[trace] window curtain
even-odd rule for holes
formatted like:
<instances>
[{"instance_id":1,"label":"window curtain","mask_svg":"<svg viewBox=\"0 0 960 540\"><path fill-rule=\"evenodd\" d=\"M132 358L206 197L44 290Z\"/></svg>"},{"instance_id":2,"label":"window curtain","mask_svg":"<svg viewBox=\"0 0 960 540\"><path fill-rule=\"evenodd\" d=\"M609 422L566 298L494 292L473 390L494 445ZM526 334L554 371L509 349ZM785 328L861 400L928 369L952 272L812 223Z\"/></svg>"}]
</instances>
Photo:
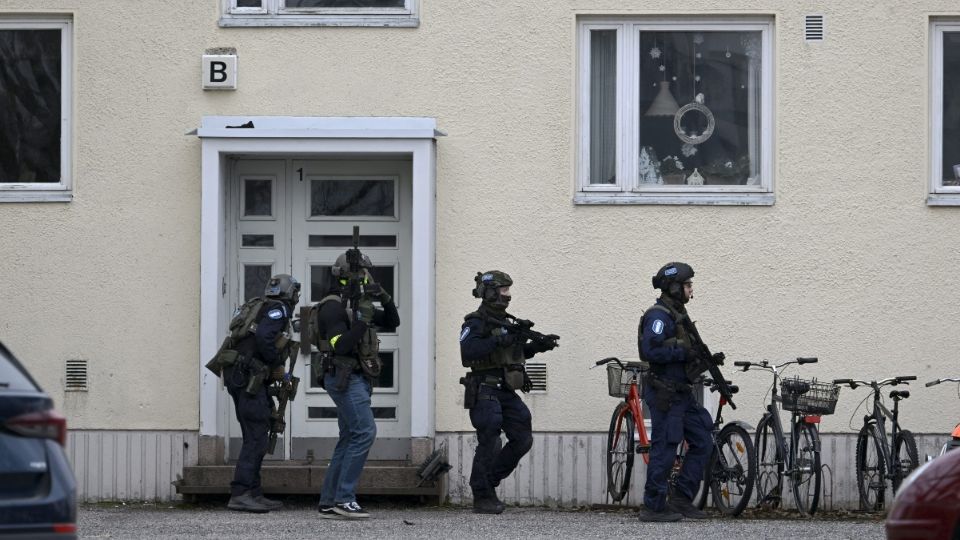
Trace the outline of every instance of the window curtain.
<instances>
[{"instance_id":1,"label":"window curtain","mask_svg":"<svg viewBox=\"0 0 960 540\"><path fill-rule=\"evenodd\" d=\"M590 44L591 48L590 79L590 171L589 178L591 184L616 184L616 58L617 34L616 30L596 30L591 32Z\"/></svg>"}]
</instances>

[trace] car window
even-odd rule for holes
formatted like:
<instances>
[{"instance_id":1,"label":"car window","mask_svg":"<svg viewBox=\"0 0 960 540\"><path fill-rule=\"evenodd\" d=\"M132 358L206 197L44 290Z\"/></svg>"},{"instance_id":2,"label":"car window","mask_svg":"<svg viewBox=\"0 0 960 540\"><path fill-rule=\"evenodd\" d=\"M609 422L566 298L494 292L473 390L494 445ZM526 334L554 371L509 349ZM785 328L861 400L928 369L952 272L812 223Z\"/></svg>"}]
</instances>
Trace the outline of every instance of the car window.
<instances>
[{"instance_id":1,"label":"car window","mask_svg":"<svg viewBox=\"0 0 960 540\"><path fill-rule=\"evenodd\" d=\"M15 473L42 473L47 471L47 457L43 439L27 438L0 432L0 479L4 474Z\"/></svg>"},{"instance_id":2,"label":"car window","mask_svg":"<svg viewBox=\"0 0 960 540\"><path fill-rule=\"evenodd\" d=\"M29 377L21 371L21 369L6 353L3 349L0 349L0 392L13 390L18 391L28 390L33 391L38 390Z\"/></svg>"}]
</instances>

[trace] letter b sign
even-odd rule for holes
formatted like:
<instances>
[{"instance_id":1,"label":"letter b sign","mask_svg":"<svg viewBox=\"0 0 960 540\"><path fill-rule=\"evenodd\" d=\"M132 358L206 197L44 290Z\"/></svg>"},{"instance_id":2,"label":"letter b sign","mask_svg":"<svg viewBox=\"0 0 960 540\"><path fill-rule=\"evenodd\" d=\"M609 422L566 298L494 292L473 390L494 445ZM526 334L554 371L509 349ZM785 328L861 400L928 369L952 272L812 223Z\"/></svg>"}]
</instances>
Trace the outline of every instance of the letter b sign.
<instances>
[{"instance_id":1,"label":"letter b sign","mask_svg":"<svg viewBox=\"0 0 960 540\"><path fill-rule=\"evenodd\" d=\"M203 55L202 60L202 88L206 90L210 89L227 90L235 90L237 87L237 55Z\"/></svg>"}]
</instances>

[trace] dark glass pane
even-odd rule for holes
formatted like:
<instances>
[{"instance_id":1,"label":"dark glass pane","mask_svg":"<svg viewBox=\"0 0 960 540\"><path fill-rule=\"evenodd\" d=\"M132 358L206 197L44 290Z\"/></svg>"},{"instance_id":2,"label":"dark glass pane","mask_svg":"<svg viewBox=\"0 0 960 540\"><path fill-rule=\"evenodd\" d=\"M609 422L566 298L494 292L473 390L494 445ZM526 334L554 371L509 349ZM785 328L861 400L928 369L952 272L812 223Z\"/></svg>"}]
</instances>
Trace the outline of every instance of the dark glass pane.
<instances>
[{"instance_id":1,"label":"dark glass pane","mask_svg":"<svg viewBox=\"0 0 960 540\"><path fill-rule=\"evenodd\" d=\"M590 89L590 169L589 183L594 184L616 184L616 94L617 32L613 30L595 30L591 32Z\"/></svg>"},{"instance_id":2,"label":"dark glass pane","mask_svg":"<svg viewBox=\"0 0 960 540\"><path fill-rule=\"evenodd\" d=\"M237 0L237 7L246 8L260 8L262 5L262 0Z\"/></svg>"},{"instance_id":3,"label":"dark glass pane","mask_svg":"<svg viewBox=\"0 0 960 540\"><path fill-rule=\"evenodd\" d=\"M274 240L273 235L266 234L266 235L243 234L242 237L242 247L274 247Z\"/></svg>"},{"instance_id":4,"label":"dark glass pane","mask_svg":"<svg viewBox=\"0 0 960 540\"><path fill-rule=\"evenodd\" d=\"M695 187L701 185L751 185L760 183L758 174L761 91L761 32L642 32L640 40L640 118L638 171L641 185L674 184Z\"/></svg>"},{"instance_id":5,"label":"dark glass pane","mask_svg":"<svg viewBox=\"0 0 960 540\"><path fill-rule=\"evenodd\" d=\"M272 180L245 180L244 189L245 200L244 201L244 216L272 216Z\"/></svg>"},{"instance_id":6,"label":"dark glass pane","mask_svg":"<svg viewBox=\"0 0 960 540\"><path fill-rule=\"evenodd\" d=\"M0 182L53 183L60 182L61 120L61 34L58 29L44 30L0 30Z\"/></svg>"},{"instance_id":7,"label":"dark glass pane","mask_svg":"<svg viewBox=\"0 0 960 540\"><path fill-rule=\"evenodd\" d=\"M377 8L383 7L404 8L404 0L286 0L286 7L291 8Z\"/></svg>"},{"instance_id":8,"label":"dark glass pane","mask_svg":"<svg viewBox=\"0 0 960 540\"><path fill-rule=\"evenodd\" d=\"M373 388L391 388L394 386L395 358L395 354L392 352L380 352L379 354L382 364L382 369L378 378L373 381Z\"/></svg>"},{"instance_id":9,"label":"dark glass pane","mask_svg":"<svg viewBox=\"0 0 960 540\"><path fill-rule=\"evenodd\" d=\"M948 32L943 35L943 97L942 148L943 186L960 186L960 85L960 40L960 32Z\"/></svg>"},{"instance_id":10,"label":"dark glass pane","mask_svg":"<svg viewBox=\"0 0 960 540\"><path fill-rule=\"evenodd\" d=\"M390 180L314 180L311 184L311 216L394 216L394 181Z\"/></svg>"},{"instance_id":11,"label":"dark glass pane","mask_svg":"<svg viewBox=\"0 0 960 540\"><path fill-rule=\"evenodd\" d=\"M373 415L375 419L396 419L396 408L392 407L372 407Z\"/></svg>"},{"instance_id":12,"label":"dark glass pane","mask_svg":"<svg viewBox=\"0 0 960 540\"><path fill-rule=\"evenodd\" d=\"M266 285L271 277L272 265L244 265L244 302L255 297L262 296Z\"/></svg>"},{"instance_id":13,"label":"dark glass pane","mask_svg":"<svg viewBox=\"0 0 960 540\"><path fill-rule=\"evenodd\" d=\"M311 285L309 301L313 303L318 302L331 291L333 284L333 277L330 270L331 265L312 265L310 272ZM370 272L376 282L380 284L391 296L395 298L395 289L394 266L383 266L370 269ZM378 327L378 331L391 333L396 331L396 327Z\"/></svg>"},{"instance_id":14,"label":"dark glass pane","mask_svg":"<svg viewBox=\"0 0 960 540\"><path fill-rule=\"evenodd\" d=\"M313 248L326 247L341 247L348 248L353 247L353 239L352 235L309 235L309 247ZM359 235L359 247L397 247L397 242L396 235Z\"/></svg>"}]
</instances>

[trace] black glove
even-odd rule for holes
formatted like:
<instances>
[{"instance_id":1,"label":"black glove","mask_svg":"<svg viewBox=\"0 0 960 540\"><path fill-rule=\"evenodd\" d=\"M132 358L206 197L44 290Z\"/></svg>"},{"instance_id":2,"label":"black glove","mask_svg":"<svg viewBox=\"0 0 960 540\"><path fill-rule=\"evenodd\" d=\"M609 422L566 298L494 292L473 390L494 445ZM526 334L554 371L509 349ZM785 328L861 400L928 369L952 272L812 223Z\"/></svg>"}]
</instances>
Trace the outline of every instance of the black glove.
<instances>
[{"instance_id":1,"label":"black glove","mask_svg":"<svg viewBox=\"0 0 960 540\"><path fill-rule=\"evenodd\" d=\"M524 393L529 393L533 388L533 384L531 380L526 372L524 372L524 378L523 383L520 390Z\"/></svg>"},{"instance_id":2,"label":"black glove","mask_svg":"<svg viewBox=\"0 0 960 540\"><path fill-rule=\"evenodd\" d=\"M551 334L545 336L541 339L536 342L536 348L537 352L544 352L552 350L559 346L556 340L560 339L558 335Z\"/></svg>"},{"instance_id":3,"label":"black glove","mask_svg":"<svg viewBox=\"0 0 960 540\"><path fill-rule=\"evenodd\" d=\"M724 364L725 356L726 355L722 352L717 352L719 353L714 353L711 358L711 359L715 365L719 366Z\"/></svg>"}]
</instances>

